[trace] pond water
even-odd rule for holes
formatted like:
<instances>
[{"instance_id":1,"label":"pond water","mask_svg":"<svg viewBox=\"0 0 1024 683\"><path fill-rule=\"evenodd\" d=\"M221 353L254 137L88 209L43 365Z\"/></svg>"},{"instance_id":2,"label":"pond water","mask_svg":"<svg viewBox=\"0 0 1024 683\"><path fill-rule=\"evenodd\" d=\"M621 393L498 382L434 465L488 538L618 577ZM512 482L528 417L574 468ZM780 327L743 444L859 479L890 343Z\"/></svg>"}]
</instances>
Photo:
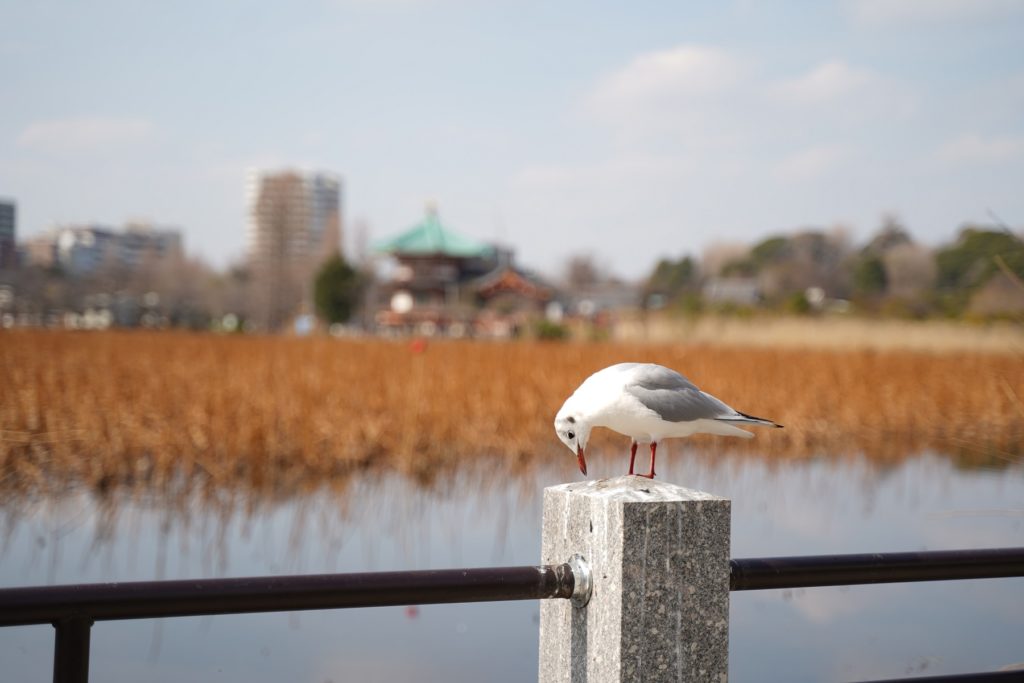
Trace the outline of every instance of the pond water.
<instances>
[{"instance_id":1,"label":"pond water","mask_svg":"<svg viewBox=\"0 0 1024 683\"><path fill-rule=\"evenodd\" d=\"M514 473L482 463L427 487L399 475L366 475L332 487L274 499L255 499L241 494L164 502L142 498L100 499L84 492L52 500L0 502L0 586L177 578L535 564L539 561L541 491L570 478L571 456L565 461ZM535 601L326 611L97 623L92 634L91 675L95 681L294 681L389 680L522 681L536 679L539 609ZM659 460L659 478L733 499L733 557L1024 546L1024 465L966 469L950 459L926 453L885 465L857 456L768 461L748 455L710 455L689 450ZM989 670L1024 661L1024 578L736 593L731 596L730 675L733 681L834 681ZM50 681L54 632L51 626L0 628L2 680ZM596 457L590 466L592 475L619 474L625 459Z\"/></svg>"}]
</instances>

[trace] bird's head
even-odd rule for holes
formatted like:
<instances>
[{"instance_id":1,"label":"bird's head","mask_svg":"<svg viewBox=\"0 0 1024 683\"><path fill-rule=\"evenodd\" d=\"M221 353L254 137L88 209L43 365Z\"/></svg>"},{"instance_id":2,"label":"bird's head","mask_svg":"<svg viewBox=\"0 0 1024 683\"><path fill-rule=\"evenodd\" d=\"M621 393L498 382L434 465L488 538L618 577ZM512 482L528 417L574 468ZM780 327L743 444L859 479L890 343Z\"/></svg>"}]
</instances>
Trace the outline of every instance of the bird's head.
<instances>
[{"instance_id":1,"label":"bird's head","mask_svg":"<svg viewBox=\"0 0 1024 683\"><path fill-rule=\"evenodd\" d=\"M591 426L578 412L573 410L567 402L558 413L555 418L554 425L557 436L571 451L577 455L580 470L585 476L587 472L585 457L586 446L591 430Z\"/></svg>"}]
</instances>

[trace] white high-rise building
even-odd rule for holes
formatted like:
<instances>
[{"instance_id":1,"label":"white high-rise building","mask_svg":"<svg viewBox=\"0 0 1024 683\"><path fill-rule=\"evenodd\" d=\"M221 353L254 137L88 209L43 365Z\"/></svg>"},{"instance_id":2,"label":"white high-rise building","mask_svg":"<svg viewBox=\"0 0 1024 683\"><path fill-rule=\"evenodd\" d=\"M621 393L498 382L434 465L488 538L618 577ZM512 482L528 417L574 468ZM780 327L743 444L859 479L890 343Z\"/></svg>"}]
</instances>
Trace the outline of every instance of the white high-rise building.
<instances>
[{"instance_id":1,"label":"white high-rise building","mask_svg":"<svg viewBox=\"0 0 1024 683\"><path fill-rule=\"evenodd\" d=\"M283 258L289 262L310 260L318 264L340 250L341 226L341 181L336 175L322 172L305 172L292 170L276 171L253 170L248 173L246 189L248 210L247 244L250 261L259 261L271 258Z\"/></svg>"},{"instance_id":2,"label":"white high-rise building","mask_svg":"<svg viewBox=\"0 0 1024 683\"><path fill-rule=\"evenodd\" d=\"M303 308L311 306L313 279L318 268L330 257L340 252L341 232L341 181L336 175L320 172L254 170L249 172L246 187L248 214L247 250L250 267L255 277L257 288L257 322L266 329L278 329Z\"/></svg>"}]
</instances>

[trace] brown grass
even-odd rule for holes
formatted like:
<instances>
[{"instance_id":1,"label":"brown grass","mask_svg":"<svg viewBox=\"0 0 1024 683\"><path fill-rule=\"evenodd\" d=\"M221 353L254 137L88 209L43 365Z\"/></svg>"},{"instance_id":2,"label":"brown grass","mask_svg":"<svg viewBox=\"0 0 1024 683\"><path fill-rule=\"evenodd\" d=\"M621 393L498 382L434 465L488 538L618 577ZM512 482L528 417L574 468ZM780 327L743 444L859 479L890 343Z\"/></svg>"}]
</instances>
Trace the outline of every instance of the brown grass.
<instances>
[{"instance_id":1,"label":"brown grass","mask_svg":"<svg viewBox=\"0 0 1024 683\"><path fill-rule=\"evenodd\" d=\"M862 452L879 459L895 459L923 449L933 449L975 464L1019 460L1024 440L1024 359L1014 354L879 352L620 344L574 344L433 342L420 354L402 341L222 337L176 333L87 333L20 331L0 333L0 489L43 490L73 482L100 488L123 484L162 486L202 481L225 485L243 481L262 488L339 478L368 467L394 468L425 478L471 459L490 458L524 466L537 458L570 457L552 433L552 417L564 399L590 373L613 362L644 359L677 368L706 390L745 412L770 417L787 426L785 430L761 430L753 441L695 436L701 447L735 449L776 458ZM626 438L594 432L597 448L626 449Z\"/></svg>"}]
</instances>

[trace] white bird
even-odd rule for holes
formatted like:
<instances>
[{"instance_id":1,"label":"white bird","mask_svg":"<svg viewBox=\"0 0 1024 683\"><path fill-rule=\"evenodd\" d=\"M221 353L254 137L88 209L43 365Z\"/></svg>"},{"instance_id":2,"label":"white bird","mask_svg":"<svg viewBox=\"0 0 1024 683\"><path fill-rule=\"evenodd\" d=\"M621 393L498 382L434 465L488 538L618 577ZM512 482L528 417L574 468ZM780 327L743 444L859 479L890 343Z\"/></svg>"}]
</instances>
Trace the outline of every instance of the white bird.
<instances>
[{"instance_id":1,"label":"white bird","mask_svg":"<svg viewBox=\"0 0 1024 683\"><path fill-rule=\"evenodd\" d=\"M581 473L587 474L585 451L593 427L606 427L632 438L629 473L634 475L634 464L638 443L649 443L651 456L650 472L644 476L653 479L657 444L664 439L704 433L752 438L753 434L734 425L745 424L782 427L773 421L741 413L713 396L702 391L678 372L657 364L641 363L620 363L598 371L585 380L565 402L555 417L554 426L559 439L577 455Z\"/></svg>"}]
</instances>

